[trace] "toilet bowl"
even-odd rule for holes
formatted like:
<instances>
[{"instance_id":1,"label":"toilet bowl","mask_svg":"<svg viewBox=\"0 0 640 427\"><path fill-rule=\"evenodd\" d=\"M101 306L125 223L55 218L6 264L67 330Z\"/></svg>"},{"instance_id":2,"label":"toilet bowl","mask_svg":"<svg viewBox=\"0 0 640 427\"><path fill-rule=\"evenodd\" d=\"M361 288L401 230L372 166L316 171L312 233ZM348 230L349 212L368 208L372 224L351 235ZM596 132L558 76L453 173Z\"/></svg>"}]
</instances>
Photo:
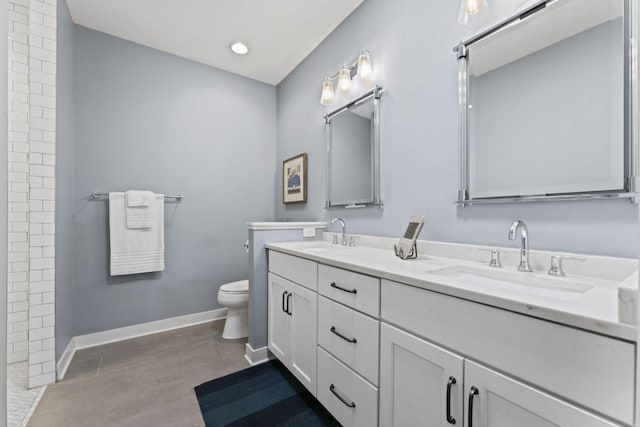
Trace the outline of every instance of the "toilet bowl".
<instances>
[{"instance_id":1,"label":"toilet bowl","mask_svg":"<svg viewBox=\"0 0 640 427\"><path fill-rule=\"evenodd\" d=\"M249 297L248 280L243 280L225 284L220 287L218 295L218 303L223 306L228 308L228 311L222 337L224 339L238 339L248 337L248 303Z\"/></svg>"}]
</instances>

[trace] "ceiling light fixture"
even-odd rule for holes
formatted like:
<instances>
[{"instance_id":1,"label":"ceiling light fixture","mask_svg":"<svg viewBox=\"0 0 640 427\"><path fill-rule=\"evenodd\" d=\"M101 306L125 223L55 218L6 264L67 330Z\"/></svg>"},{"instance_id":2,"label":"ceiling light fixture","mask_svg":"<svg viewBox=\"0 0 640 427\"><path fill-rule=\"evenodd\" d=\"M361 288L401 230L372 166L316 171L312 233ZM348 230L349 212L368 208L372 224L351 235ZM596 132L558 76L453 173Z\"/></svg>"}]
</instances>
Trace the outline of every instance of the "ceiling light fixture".
<instances>
[{"instance_id":1,"label":"ceiling light fixture","mask_svg":"<svg viewBox=\"0 0 640 427\"><path fill-rule=\"evenodd\" d=\"M244 55L248 53L249 51L248 47L243 43L238 41L239 42L234 42L229 45L230 50L234 53L238 55Z\"/></svg>"},{"instance_id":2,"label":"ceiling light fixture","mask_svg":"<svg viewBox=\"0 0 640 427\"><path fill-rule=\"evenodd\" d=\"M325 106L332 104L335 100L335 94L333 80L338 79L337 87L341 94L346 95L350 95L352 88L352 80L357 79L360 84L360 89L366 89L373 81L373 72L369 50L363 50L358 57L354 58L351 62L342 66L339 71L332 75L327 77L323 83L320 103Z\"/></svg>"},{"instance_id":3,"label":"ceiling light fixture","mask_svg":"<svg viewBox=\"0 0 640 427\"><path fill-rule=\"evenodd\" d=\"M480 19L488 7L487 0L462 0L461 3L458 18L458 23L462 25L467 25L472 24Z\"/></svg>"}]
</instances>

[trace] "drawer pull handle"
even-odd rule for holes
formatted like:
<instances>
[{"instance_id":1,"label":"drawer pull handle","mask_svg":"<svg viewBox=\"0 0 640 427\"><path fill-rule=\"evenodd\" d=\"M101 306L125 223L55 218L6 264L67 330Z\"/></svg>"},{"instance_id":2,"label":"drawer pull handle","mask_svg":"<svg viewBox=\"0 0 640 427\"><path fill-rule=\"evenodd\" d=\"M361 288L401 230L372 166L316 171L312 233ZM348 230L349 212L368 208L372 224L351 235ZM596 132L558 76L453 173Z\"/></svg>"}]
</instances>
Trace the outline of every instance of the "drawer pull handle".
<instances>
[{"instance_id":1,"label":"drawer pull handle","mask_svg":"<svg viewBox=\"0 0 640 427\"><path fill-rule=\"evenodd\" d=\"M292 295L292 293L288 293L286 300L286 309L287 307L286 313L291 316L292 314L292 312L290 306L290 301L289 299Z\"/></svg>"},{"instance_id":2,"label":"drawer pull handle","mask_svg":"<svg viewBox=\"0 0 640 427\"><path fill-rule=\"evenodd\" d=\"M470 390L468 401L468 427L473 427L473 405L474 397L479 394L479 391L477 387L473 386L472 386Z\"/></svg>"},{"instance_id":3,"label":"drawer pull handle","mask_svg":"<svg viewBox=\"0 0 640 427\"><path fill-rule=\"evenodd\" d=\"M332 326L330 330L331 332L344 340L350 343L357 343L357 339L355 337L353 338L349 338L341 334L341 333L336 330L335 326Z\"/></svg>"},{"instance_id":4,"label":"drawer pull handle","mask_svg":"<svg viewBox=\"0 0 640 427\"><path fill-rule=\"evenodd\" d=\"M350 402L339 394L335 389L335 388L334 384L331 384L329 389L340 401L348 407L353 408L357 407L356 406L355 402Z\"/></svg>"},{"instance_id":5,"label":"drawer pull handle","mask_svg":"<svg viewBox=\"0 0 640 427\"><path fill-rule=\"evenodd\" d=\"M357 294L357 289L352 289L350 290L339 286L334 282L332 282L330 286L333 288L340 290L344 292L355 294Z\"/></svg>"},{"instance_id":6,"label":"drawer pull handle","mask_svg":"<svg viewBox=\"0 0 640 427\"><path fill-rule=\"evenodd\" d=\"M451 375L448 380L447 386L446 399L446 419L449 424L456 424L456 420L451 415L451 389L453 385L457 382L455 378Z\"/></svg>"}]
</instances>

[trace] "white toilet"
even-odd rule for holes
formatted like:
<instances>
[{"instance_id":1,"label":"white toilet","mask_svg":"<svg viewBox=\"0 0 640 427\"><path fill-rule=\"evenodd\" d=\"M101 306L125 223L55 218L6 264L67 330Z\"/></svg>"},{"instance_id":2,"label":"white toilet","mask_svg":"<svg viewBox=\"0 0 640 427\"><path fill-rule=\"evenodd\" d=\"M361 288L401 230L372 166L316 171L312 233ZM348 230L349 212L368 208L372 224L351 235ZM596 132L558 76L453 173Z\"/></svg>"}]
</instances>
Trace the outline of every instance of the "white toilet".
<instances>
[{"instance_id":1,"label":"white toilet","mask_svg":"<svg viewBox=\"0 0 640 427\"><path fill-rule=\"evenodd\" d=\"M228 308L227 316L222 336L225 339L238 339L248 337L248 301L249 297L248 280L242 280L225 284L220 287L218 295L218 303Z\"/></svg>"}]
</instances>

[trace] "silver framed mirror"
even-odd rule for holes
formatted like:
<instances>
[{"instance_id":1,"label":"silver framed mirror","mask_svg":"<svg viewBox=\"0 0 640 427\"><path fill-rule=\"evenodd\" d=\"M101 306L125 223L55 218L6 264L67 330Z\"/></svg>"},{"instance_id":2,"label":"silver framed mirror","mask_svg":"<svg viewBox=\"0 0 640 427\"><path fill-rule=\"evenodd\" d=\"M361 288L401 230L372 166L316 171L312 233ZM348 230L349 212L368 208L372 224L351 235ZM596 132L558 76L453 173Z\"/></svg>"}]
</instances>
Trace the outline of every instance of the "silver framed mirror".
<instances>
[{"instance_id":1,"label":"silver framed mirror","mask_svg":"<svg viewBox=\"0 0 640 427\"><path fill-rule=\"evenodd\" d=\"M632 41L638 25L632 18L637 2L630 0L549 0L541 1L485 31L462 42L454 48L459 62L459 187L457 204L461 206L488 203L627 198L636 201L636 181L638 165L638 138L634 116L637 112L637 59Z\"/></svg>"},{"instance_id":2,"label":"silver framed mirror","mask_svg":"<svg viewBox=\"0 0 640 427\"><path fill-rule=\"evenodd\" d=\"M382 86L377 86L357 98L325 115L326 171L326 209L343 208L377 207L382 206L380 192L380 101L383 91Z\"/></svg>"}]
</instances>

